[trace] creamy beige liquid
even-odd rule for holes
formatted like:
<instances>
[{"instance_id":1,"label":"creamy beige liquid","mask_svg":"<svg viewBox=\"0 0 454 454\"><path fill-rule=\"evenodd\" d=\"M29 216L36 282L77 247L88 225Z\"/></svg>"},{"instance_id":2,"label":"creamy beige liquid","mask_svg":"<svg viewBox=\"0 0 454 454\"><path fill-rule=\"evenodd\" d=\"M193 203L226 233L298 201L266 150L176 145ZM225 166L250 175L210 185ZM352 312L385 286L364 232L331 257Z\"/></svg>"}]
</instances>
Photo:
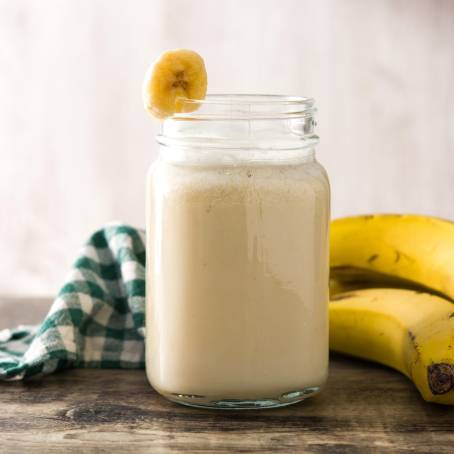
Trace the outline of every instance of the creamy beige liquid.
<instances>
[{"instance_id":1,"label":"creamy beige liquid","mask_svg":"<svg viewBox=\"0 0 454 454\"><path fill-rule=\"evenodd\" d=\"M206 396L212 399L254 399L270 397L323 384L326 378L328 361L328 326L327 322L328 272L329 187L324 172L315 161L299 165L207 167L169 165L161 162L150 172L148 185L147 258L147 374L152 385L164 395L181 394Z\"/></svg>"}]
</instances>

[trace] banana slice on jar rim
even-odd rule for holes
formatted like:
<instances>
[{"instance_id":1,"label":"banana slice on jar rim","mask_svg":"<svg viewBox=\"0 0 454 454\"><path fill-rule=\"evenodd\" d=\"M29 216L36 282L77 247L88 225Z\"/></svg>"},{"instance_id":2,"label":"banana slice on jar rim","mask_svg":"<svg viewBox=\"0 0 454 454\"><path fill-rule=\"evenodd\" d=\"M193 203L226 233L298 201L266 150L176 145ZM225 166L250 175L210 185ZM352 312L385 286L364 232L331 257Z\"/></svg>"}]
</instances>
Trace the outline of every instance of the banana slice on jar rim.
<instances>
[{"instance_id":1,"label":"banana slice on jar rim","mask_svg":"<svg viewBox=\"0 0 454 454\"><path fill-rule=\"evenodd\" d=\"M197 109L197 103L191 104L184 104L185 99L201 100L205 98L207 87L207 74L204 61L200 55L192 50L182 49L165 51L148 69L143 84L143 100L145 109L155 117L161 119L168 117L175 113L192 111Z\"/></svg>"}]
</instances>

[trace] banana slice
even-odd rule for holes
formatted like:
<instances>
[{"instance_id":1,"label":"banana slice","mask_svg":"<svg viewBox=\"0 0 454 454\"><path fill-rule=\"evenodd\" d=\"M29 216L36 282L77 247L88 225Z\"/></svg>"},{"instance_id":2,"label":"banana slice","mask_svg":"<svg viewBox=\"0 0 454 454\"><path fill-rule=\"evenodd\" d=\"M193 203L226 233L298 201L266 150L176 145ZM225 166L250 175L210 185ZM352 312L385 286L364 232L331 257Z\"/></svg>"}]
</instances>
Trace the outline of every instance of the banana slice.
<instances>
[{"instance_id":1,"label":"banana slice","mask_svg":"<svg viewBox=\"0 0 454 454\"><path fill-rule=\"evenodd\" d=\"M183 104L184 99L196 99L200 100L205 98L207 87L207 75L204 62L201 56L194 51L183 49L177 49L164 52L150 67L146 74L143 86L143 99L145 109L154 116L161 119L169 116L175 113L184 111L189 112L197 109L198 104Z\"/></svg>"}]
</instances>

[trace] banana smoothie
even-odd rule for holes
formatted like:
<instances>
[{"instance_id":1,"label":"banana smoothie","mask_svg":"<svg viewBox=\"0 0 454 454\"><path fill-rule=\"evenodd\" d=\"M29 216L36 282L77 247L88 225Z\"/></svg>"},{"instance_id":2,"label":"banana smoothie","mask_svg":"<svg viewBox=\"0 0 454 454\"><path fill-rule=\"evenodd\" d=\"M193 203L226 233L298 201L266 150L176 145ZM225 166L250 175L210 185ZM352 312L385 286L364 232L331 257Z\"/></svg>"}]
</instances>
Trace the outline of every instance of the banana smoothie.
<instances>
[{"instance_id":1,"label":"banana smoothie","mask_svg":"<svg viewBox=\"0 0 454 454\"><path fill-rule=\"evenodd\" d=\"M323 168L309 154L300 163L267 165L244 164L219 166L181 165L158 161L152 168L148 176L147 227L147 270L147 375L154 388L169 398L197 405L224 399L243 400L275 398L280 395L283 401L293 393L309 393L317 391L326 378L328 363L328 324L327 319L328 271L329 185Z\"/></svg>"},{"instance_id":2,"label":"banana smoothie","mask_svg":"<svg viewBox=\"0 0 454 454\"><path fill-rule=\"evenodd\" d=\"M207 95L208 78L204 60L197 52L186 49L174 49L162 53L146 72L142 91L144 107L155 119L161 120L159 157L151 167L147 177L146 312L146 372L151 385L166 398L185 405L225 409L270 408L293 404L318 392L326 379L328 366L328 272L329 184L325 170L316 160L315 107L313 98L276 95Z\"/></svg>"}]
</instances>

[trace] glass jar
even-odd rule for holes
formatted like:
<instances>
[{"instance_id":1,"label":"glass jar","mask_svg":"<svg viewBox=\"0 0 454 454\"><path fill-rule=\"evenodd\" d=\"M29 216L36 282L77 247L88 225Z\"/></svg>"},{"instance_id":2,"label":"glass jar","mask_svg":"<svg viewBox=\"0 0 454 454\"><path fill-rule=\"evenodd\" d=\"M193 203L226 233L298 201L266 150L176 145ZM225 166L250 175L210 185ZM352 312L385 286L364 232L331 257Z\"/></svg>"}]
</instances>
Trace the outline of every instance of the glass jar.
<instances>
[{"instance_id":1,"label":"glass jar","mask_svg":"<svg viewBox=\"0 0 454 454\"><path fill-rule=\"evenodd\" d=\"M185 112L164 120L158 140L161 154L148 173L147 190L146 366L149 381L158 392L170 400L197 407L236 408L265 408L283 406L300 401L318 392L326 379L328 366L328 279L329 185L326 173L314 158L318 138L314 133L314 101L308 98L253 95L219 95L207 97L204 101L185 101Z\"/></svg>"}]
</instances>

